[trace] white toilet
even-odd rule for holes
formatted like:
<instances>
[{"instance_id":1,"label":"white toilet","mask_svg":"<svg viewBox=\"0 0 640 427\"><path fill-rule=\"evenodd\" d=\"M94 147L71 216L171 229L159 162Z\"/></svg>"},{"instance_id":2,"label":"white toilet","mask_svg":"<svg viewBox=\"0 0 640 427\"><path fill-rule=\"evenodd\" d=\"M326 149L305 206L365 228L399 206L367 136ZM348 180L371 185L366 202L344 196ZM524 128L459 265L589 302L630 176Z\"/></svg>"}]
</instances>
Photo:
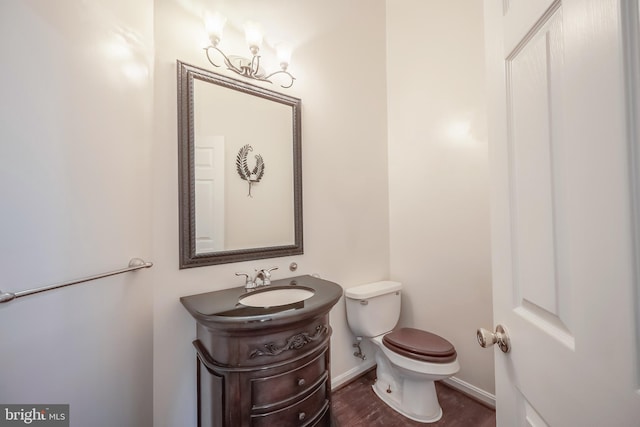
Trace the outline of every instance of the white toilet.
<instances>
[{"instance_id":1,"label":"white toilet","mask_svg":"<svg viewBox=\"0 0 640 427\"><path fill-rule=\"evenodd\" d=\"M454 347L450 342L439 336L425 331L411 328L401 328L392 332L399 319L401 304L401 282L382 281L349 288L345 290L348 324L357 337L369 338L376 346L377 380L372 390L388 405L401 414L415 421L426 423L437 422L442 416L442 411L437 398L434 381L447 378L458 372L460 368Z\"/></svg>"}]
</instances>

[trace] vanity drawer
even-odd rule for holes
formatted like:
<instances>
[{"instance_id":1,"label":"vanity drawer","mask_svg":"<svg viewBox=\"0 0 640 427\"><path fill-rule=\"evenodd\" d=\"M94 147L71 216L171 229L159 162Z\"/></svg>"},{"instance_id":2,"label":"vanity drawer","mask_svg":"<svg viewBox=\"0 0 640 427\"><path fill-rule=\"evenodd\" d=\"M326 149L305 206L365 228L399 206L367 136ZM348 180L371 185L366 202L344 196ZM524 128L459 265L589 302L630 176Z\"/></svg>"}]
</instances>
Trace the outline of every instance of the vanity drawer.
<instances>
[{"instance_id":1,"label":"vanity drawer","mask_svg":"<svg viewBox=\"0 0 640 427\"><path fill-rule=\"evenodd\" d=\"M266 410L271 406L278 404L287 404L287 400L295 400L312 388L317 386L319 382L324 382L328 377L326 354L326 349L313 359L296 369L276 375L251 380L252 402L254 410Z\"/></svg>"},{"instance_id":2,"label":"vanity drawer","mask_svg":"<svg viewBox=\"0 0 640 427\"><path fill-rule=\"evenodd\" d=\"M244 368L257 367L261 368L279 365L289 360L296 359L309 354L319 348L327 345L331 335L331 329L329 325L328 315L324 314L289 325L275 327L267 333L262 329L251 330L231 333L223 330L214 329L198 324L198 339L217 365Z\"/></svg>"},{"instance_id":3,"label":"vanity drawer","mask_svg":"<svg viewBox=\"0 0 640 427\"><path fill-rule=\"evenodd\" d=\"M251 415L251 425L254 427L296 427L313 425L317 425L317 420L327 409L329 402L327 398L326 381L324 381L313 393L303 400L295 404L277 411L272 412L262 415Z\"/></svg>"}]
</instances>

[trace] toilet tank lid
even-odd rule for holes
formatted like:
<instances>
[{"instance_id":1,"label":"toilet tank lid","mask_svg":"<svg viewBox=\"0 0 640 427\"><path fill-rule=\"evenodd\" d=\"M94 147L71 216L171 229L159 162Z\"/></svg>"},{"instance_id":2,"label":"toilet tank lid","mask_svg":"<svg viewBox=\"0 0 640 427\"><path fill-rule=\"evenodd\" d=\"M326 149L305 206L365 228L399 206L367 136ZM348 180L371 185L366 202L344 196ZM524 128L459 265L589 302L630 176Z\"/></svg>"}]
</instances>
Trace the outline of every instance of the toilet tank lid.
<instances>
[{"instance_id":1,"label":"toilet tank lid","mask_svg":"<svg viewBox=\"0 0 640 427\"><path fill-rule=\"evenodd\" d=\"M361 300L401 290L402 286L401 282L387 281L378 281L380 282L369 283L345 289L345 296L348 298Z\"/></svg>"}]
</instances>

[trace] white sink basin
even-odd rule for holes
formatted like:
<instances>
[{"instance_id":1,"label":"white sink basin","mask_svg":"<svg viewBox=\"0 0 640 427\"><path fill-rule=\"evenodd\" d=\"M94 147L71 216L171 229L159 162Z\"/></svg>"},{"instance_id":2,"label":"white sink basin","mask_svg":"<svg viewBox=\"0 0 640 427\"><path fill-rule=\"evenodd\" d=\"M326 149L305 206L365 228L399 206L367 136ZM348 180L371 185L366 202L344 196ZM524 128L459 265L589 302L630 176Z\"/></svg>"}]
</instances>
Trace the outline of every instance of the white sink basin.
<instances>
[{"instance_id":1,"label":"white sink basin","mask_svg":"<svg viewBox=\"0 0 640 427\"><path fill-rule=\"evenodd\" d=\"M268 307L281 306L303 301L312 297L315 293L315 291L311 289L302 287L288 287L286 288L277 288L255 291L239 298L239 302L243 305L253 307Z\"/></svg>"}]
</instances>

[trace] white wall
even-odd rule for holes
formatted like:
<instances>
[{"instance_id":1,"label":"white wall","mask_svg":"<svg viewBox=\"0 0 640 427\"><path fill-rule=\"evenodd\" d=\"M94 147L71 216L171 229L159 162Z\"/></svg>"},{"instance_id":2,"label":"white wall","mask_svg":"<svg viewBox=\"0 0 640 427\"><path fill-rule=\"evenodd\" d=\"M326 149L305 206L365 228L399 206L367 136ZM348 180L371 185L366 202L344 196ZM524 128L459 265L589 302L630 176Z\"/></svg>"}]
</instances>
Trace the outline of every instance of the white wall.
<instances>
[{"instance_id":1,"label":"white wall","mask_svg":"<svg viewBox=\"0 0 640 427\"><path fill-rule=\"evenodd\" d=\"M2 208L0 227L0 289L13 292L69 280L125 267L132 257L150 258L150 172L152 93L151 77L153 44L152 1L63 1L5 0L0 3L0 51L3 57L0 72L0 197ZM0 401L4 404L69 403L71 426L150 426L152 418L152 339L151 270L144 270L19 299L0 305Z\"/></svg>"},{"instance_id":2,"label":"white wall","mask_svg":"<svg viewBox=\"0 0 640 427\"><path fill-rule=\"evenodd\" d=\"M228 19L223 47L235 54L245 52L244 37L238 30L246 19L261 22L268 41L271 34L287 39L295 45L290 70L297 78L295 85L285 93L302 98L303 189L305 254L301 256L182 270L178 270L178 193L176 107L176 59L211 69L202 50L202 3L179 0L155 0L155 38L156 44L154 170L153 245L156 276L154 307L154 418L156 427L195 425L196 407L195 384L195 354L191 343L195 336L195 322L178 301L183 296L242 285L242 279L234 276L234 272L279 265L275 279L294 275L287 268L292 260L300 266L297 274L317 273L346 287L389 277L387 172L384 2L367 0L308 2L293 0L238 0L219 5ZM334 377L356 366L360 360L353 357L352 338L345 321L344 302L340 301L330 315L333 329L332 370ZM264 58L274 57L274 52L265 46Z\"/></svg>"},{"instance_id":3,"label":"white wall","mask_svg":"<svg viewBox=\"0 0 640 427\"><path fill-rule=\"evenodd\" d=\"M388 99L391 278L405 284L401 323L429 330L447 338L456 346L461 367L458 378L493 394L494 389L493 368L493 351L480 349L474 337L477 327L492 328L492 318L489 232L488 163L484 84L483 15L482 2L463 0L434 1L412 0L387 1L387 59Z\"/></svg>"}]
</instances>

